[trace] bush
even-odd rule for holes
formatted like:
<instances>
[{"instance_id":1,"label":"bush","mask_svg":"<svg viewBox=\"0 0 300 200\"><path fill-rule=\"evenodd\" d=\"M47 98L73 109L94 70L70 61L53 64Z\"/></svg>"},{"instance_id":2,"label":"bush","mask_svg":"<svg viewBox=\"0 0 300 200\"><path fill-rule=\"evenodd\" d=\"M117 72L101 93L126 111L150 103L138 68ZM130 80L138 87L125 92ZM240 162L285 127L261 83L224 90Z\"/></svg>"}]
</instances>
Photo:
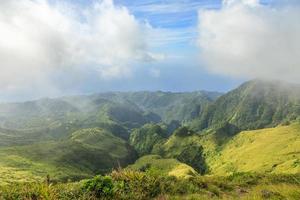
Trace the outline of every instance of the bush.
<instances>
[{"instance_id":1,"label":"bush","mask_svg":"<svg viewBox=\"0 0 300 200\"><path fill-rule=\"evenodd\" d=\"M158 196L161 192L160 181L158 176L152 175L146 173L128 170L124 170L120 171L113 171L111 174L116 186L116 194L115 198L118 199L130 199L132 200L137 199L152 199Z\"/></svg>"},{"instance_id":2,"label":"bush","mask_svg":"<svg viewBox=\"0 0 300 200\"><path fill-rule=\"evenodd\" d=\"M114 186L112 178L109 176L97 176L87 181L83 184L83 188L86 192L90 192L92 193L97 197L109 198L113 197L114 193Z\"/></svg>"},{"instance_id":3,"label":"bush","mask_svg":"<svg viewBox=\"0 0 300 200\"><path fill-rule=\"evenodd\" d=\"M63 184L52 184L48 185L43 183L28 183L0 186L0 199L11 200L40 200L42 199L55 200L59 199L66 200L76 199L81 200L94 200L98 199L105 200L138 200L165 199L159 197L166 197L166 199L187 199L236 199L237 195L244 195L245 199L255 199L258 197L268 199L299 199L300 195L299 191L300 185L300 174L288 175L284 175L241 173L235 173L228 177L208 176L198 176L187 179L179 179L175 177L158 175L152 173L127 170L114 171L108 176L98 176L92 179L83 182ZM195 194L200 198L188 198Z\"/></svg>"}]
</instances>

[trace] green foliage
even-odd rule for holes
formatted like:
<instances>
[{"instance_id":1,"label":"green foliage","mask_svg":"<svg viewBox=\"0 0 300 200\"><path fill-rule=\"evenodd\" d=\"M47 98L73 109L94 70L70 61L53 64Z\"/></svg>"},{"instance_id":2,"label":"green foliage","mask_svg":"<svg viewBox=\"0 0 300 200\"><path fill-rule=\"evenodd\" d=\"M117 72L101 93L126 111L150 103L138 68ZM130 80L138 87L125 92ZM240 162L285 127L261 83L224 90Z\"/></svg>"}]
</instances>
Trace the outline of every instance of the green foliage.
<instances>
[{"instance_id":1,"label":"green foliage","mask_svg":"<svg viewBox=\"0 0 300 200\"><path fill-rule=\"evenodd\" d=\"M208 168L206 161L206 155L204 155L204 150L202 146L202 142L201 138L202 136L197 134L190 130L186 127L181 127L176 130L164 143L160 144L160 148L156 151L165 158L174 158L194 168L198 173L203 174L207 172Z\"/></svg>"},{"instance_id":2,"label":"green foliage","mask_svg":"<svg viewBox=\"0 0 300 200\"><path fill-rule=\"evenodd\" d=\"M48 174L50 174L54 181L81 180L79 179L90 177L96 174L102 174L111 171L112 168L116 168L120 166L125 166L133 162L136 158L136 154L132 147L129 146L127 142L120 138L115 136L108 131L97 128L92 129L84 129L73 132L70 138L60 141L51 141L22 146L2 148L0 148L0 153L1 157L0 164L0 177L2 178L2 182L6 182L12 179L21 181L25 175L35 177L35 178L31 180L40 179Z\"/></svg>"},{"instance_id":3,"label":"green foliage","mask_svg":"<svg viewBox=\"0 0 300 200\"><path fill-rule=\"evenodd\" d=\"M123 200L132 199L130 200L164 199L244 199L275 199L279 197L283 199L299 199L300 195L300 183L292 180L300 180L300 175L270 175L243 173L234 174L228 177L208 176L196 176L189 179L182 179L164 175L153 174L146 172L140 172L128 170L123 170L119 171L114 171L110 174L106 176L98 176L91 179L75 183L47 185L43 183L17 184L5 186L0 186L0 199L9 200L26 200L45 199L52 200L61 199L66 200L77 199L81 200L88 199L101 199L105 200L110 199Z\"/></svg>"},{"instance_id":4,"label":"green foliage","mask_svg":"<svg viewBox=\"0 0 300 200\"><path fill-rule=\"evenodd\" d=\"M130 138L129 140L131 145L133 146L140 156L151 153L155 145L165 140L167 136L167 131L162 128L161 126L154 124L147 124L142 127L138 129L136 129L131 133Z\"/></svg>"},{"instance_id":5,"label":"green foliage","mask_svg":"<svg viewBox=\"0 0 300 200\"><path fill-rule=\"evenodd\" d=\"M290 84L267 81L254 80L243 84L238 88L220 97L213 103L204 109L204 110L197 120L196 120L191 124L195 129L200 130L207 128L214 128L223 123L227 122L242 130L251 130L274 126L294 120L300 115L300 90L299 86Z\"/></svg>"},{"instance_id":6,"label":"green foliage","mask_svg":"<svg viewBox=\"0 0 300 200\"><path fill-rule=\"evenodd\" d=\"M156 92L118 93L108 93L86 96L77 96L54 99L45 99L22 103L0 104L0 181L0 192L0 199L145 199L256 199L300 199L299 188L300 156L299 123L294 123L300 115L300 91L299 86L255 80L245 83L240 87L220 97L215 101L219 94L202 92L182 93ZM78 183L58 184L60 182L76 181L92 177L97 174L105 174L118 167L127 166L137 160L137 154L141 157L126 169ZM50 185L42 183L48 173L51 178ZM211 173L209 177L197 175Z\"/></svg>"},{"instance_id":7,"label":"green foliage","mask_svg":"<svg viewBox=\"0 0 300 200\"><path fill-rule=\"evenodd\" d=\"M168 123L173 120L182 122L191 120L198 116L202 112L202 108L204 108L208 103L213 101L222 94L215 92L205 92L207 91L179 93L164 92L158 91L160 92L147 92L127 93L123 93L123 96L127 99L136 103L140 107L145 110L158 114L164 122Z\"/></svg>"},{"instance_id":8,"label":"green foliage","mask_svg":"<svg viewBox=\"0 0 300 200\"><path fill-rule=\"evenodd\" d=\"M300 144L300 127L299 123L293 123L288 126L279 126L274 128L270 128L257 130L240 132L229 140L220 149L216 144L215 149L210 149L215 152L215 154L211 154L206 157L207 164L210 168L211 173L216 174L228 174L236 172L250 172L273 173L288 173L292 174L300 172L299 156ZM212 133L207 136L207 142L215 143L215 133ZM204 144L205 152L210 148Z\"/></svg>"},{"instance_id":9,"label":"green foliage","mask_svg":"<svg viewBox=\"0 0 300 200\"><path fill-rule=\"evenodd\" d=\"M197 171L201 174L205 174L207 170L207 165L206 167L205 159L203 155L203 147L201 146L191 144L182 150L182 151L177 157L177 159L181 162L185 163L191 166Z\"/></svg>"},{"instance_id":10,"label":"green foliage","mask_svg":"<svg viewBox=\"0 0 300 200\"><path fill-rule=\"evenodd\" d=\"M109 199L113 197L114 195L114 186L112 178L109 176L97 176L95 177L85 182L84 181L83 187L82 187L84 191L89 192L90 192L99 198L105 198Z\"/></svg>"},{"instance_id":11,"label":"green foliage","mask_svg":"<svg viewBox=\"0 0 300 200\"><path fill-rule=\"evenodd\" d=\"M222 123L215 128L214 139L217 145L221 146L222 145L228 141L235 135L240 132L240 129L234 125L227 122L223 122L225 123Z\"/></svg>"},{"instance_id":12,"label":"green foliage","mask_svg":"<svg viewBox=\"0 0 300 200\"><path fill-rule=\"evenodd\" d=\"M169 176L174 176L180 178L189 178L194 176L198 174L197 173L192 167L180 162L177 160L173 158L162 158L161 156L157 155L148 155L140 158L133 164L128 166L127 168L133 170L145 172L153 174Z\"/></svg>"}]
</instances>

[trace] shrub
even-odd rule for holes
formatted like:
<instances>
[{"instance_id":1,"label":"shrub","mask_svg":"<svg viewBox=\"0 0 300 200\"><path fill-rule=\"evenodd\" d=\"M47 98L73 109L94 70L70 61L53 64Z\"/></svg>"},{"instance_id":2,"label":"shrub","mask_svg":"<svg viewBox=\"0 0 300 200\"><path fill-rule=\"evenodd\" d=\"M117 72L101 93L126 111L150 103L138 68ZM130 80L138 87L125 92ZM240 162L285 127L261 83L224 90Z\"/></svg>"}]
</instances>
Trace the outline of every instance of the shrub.
<instances>
[{"instance_id":1,"label":"shrub","mask_svg":"<svg viewBox=\"0 0 300 200\"><path fill-rule=\"evenodd\" d=\"M114 186L112 178L109 176L97 176L87 181L83 184L83 188L86 192L90 192L92 193L97 197L109 198L113 197L114 193Z\"/></svg>"},{"instance_id":2,"label":"shrub","mask_svg":"<svg viewBox=\"0 0 300 200\"><path fill-rule=\"evenodd\" d=\"M152 199L158 196L161 192L160 181L158 176L152 175L146 173L128 170L124 170L120 171L113 171L111 174L116 186L116 199L132 199L130 200L139 199Z\"/></svg>"}]
</instances>

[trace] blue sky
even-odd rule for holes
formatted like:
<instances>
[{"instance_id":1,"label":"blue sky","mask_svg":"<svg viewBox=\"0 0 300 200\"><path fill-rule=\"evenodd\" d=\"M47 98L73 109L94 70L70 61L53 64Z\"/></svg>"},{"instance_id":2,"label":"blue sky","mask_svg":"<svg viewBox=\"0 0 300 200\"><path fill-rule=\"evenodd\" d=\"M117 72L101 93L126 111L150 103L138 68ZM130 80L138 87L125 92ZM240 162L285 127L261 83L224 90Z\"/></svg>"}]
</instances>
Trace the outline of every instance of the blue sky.
<instances>
[{"instance_id":1,"label":"blue sky","mask_svg":"<svg viewBox=\"0 0 300 200\"><path fill-rule=\"evenodd\" d=\"M82 94L111 91L138 91L142 90L185 91L205 90L227 92L247 80L256 78L280 79L299 83L300 65L300 47L299 34L300 2L295 0L133 0L12 0L0 4L0 57L2 61L0 77L0 101L19 101L44 97L51 97L74 94Z\"/></svg>"},{"instance_id":2,"label":"blue sky","mask_svg":"<svg viewBox=\"0 0 300 200\"><path fill-rule=\"evenodd\" d=\"M116 6L124 6L140 21L147 21L153 28L162 29L168 32L168 38L158 38L160 45L152 47L152 51L166 55L166 60L149 63L137 63L138 67L134 72L134 76L103 81L96 76L90 76L79 85L77 90L90 93L97 91L108 91L112 90L117 91L161 90L166 91L184 91L209 90L225 92L235 87L246 79L232 78L220 75L216 75L209 72L199 64L197 57L199 50L195 43L197 39L198 9L219 9L222 4L221 0L126 0L114 0ZM92 5L95 1L93 0L77 0L77 4L84 7ZM159 76L155 76L150 72L152 71L159 70Z\"/></svg>"}]
</instances>

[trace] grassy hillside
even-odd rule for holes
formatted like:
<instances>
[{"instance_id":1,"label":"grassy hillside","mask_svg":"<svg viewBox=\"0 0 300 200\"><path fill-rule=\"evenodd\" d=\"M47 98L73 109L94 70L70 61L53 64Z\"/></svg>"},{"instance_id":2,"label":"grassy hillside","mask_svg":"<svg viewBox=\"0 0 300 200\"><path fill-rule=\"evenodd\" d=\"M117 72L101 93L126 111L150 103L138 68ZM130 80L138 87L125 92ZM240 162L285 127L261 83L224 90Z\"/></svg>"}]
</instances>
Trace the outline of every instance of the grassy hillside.
<instances>
[{"instance_id":1,"label":"grassy hillside","mask_svg":"<svg viewBox=\"0 0 300 200\"><path fill-rule=\"evenodd\" d=\"M200 172L205 172L212 174L224 175L236 172L284 173L300 173L300 153L300 124L297 122L287 126L280 126L276 127L250 131L244 131L237 134L225 142L221 143L219 139L218 130L210 130L187 136L179 136L174 134L163 143L157 151L151 153L159 153L166 158L175 158L194 167L194 169L200 169ZM181 160L179 155L184 155L183 158L187 158Z\"/></svg>"},{"instance_id":2,"label":"grassy hillside","mask_svg":"<svg viewBox=\"0 0 300 200\"><path fill-rule=\"evenodd\" d=\"M97 128L95 129L85 129L74 132L69 139L60 141L50 141L29 145L0 148L0 152L1 158L0 163L1 169L0 174L1 178L1 182L22 181L26 175L28 180L32 177L36 180L44 179L48 173L53 179L64 181L71 179L76 180L111 171L112 168L116 168L120 166L125 166L133 162L136 158L135 151L122 139L115 136L111 133L102 129Z\"/></svg>"},{"instance_id":3,"label":"grassy hillside","mask_svg":"<svg viewBox=\"0 0 300 200\"><path fill-rule=\"evenodd\" d=\"M42 195L45 199L54 199L61 195L70 195L64 199L92 199L110 190L112 196L104 196L106 200L114 197L121 199L151 199L155 198L172 199L254 199L299 199L300 149L300 123L297 119L300 115L300 87L296 85L255 80L246 83L234 90L218 98L218 94L201 92L184 93L152 92L123 93L115 92L84 96L75 96L56 99L45 99L22 103L0 104L0 176L1 184L15 185L16 191L11 191L9 187L2 187L4 193L0 190L0 200L5 195L11 199L19 198L18 193L25 190L32 194ZM109 173L120 166L126 170L114 172L105 177L97 177L88 182L101 181L100 185L84 187L84 182L56 185L52 188L42 183L49 174L52 183L81 180L99 174ZM104 185L114 189L103 188L99 191L93 190ZM25 199L40 199L35 197L28 197L26 192ZM29 188L32 183L35 188ZM47 198L48 194L55 195ZM15 182L22 183L17 186ZM88 187L91 191L85 191ZM13 197L9 194L18 195Z\"/></svg>"},{"instance_id":4,"label":"grassy hillside","mask_svg":"<svg viewBox=\"0 0 300 200\"><path fill-rule=\"evenodd\" d=\"M157 173L163 175L170 176L174 176L178 178L189 178L197 175L197 172L191 167L186 164L182 163L175 159L165 159L158 155L148 155L140 158L132 165L128 166L128 168L133 170L140 171L146 171L152 173Z\"/></svg>"},{"instance_id":5,"label":"grassy hillside","mask_svg":"<svg viewBox=\"0 0 300 200\"><path fill-rule=\"evenodd\" d=\"M237 174L227 177L203 176L196 176L188 179L176 178L172 176L154 174L150 172L140 172L128 170L122 170L120 171L114 171L106 176L97 176L92 179L74 183L62 184L49 184L44 183L20 184L14 184L6 186L0 186L0 199L11 200L17 199L24 200L47 199L51 200L62 199L68 200L79 199L98 199L105 200L118 199L142 200L150 199L157 200L163 199L186 200L219 199L234 200L238 199L247 200L264 200L268 199L277 200L298 200L300 197L300 175L273 175L251 174Z\"/></svg>"},{"instance_id":6,"label":"grassy hillside","mask_svg":"<svg viewBox=\"0 0 300 200\"><path fill-rule=\"evenodd\" d=\"M240 133L234 137L227 143L223 146L221 151L219 151L217 155L207 160L212 174L223 174L235 172L250 172L273 173L300 173L300 123L296 123L288 126L277 126L279 127L250 131L245 131Z\"/></svg>"},{"instance_id":7,"label":"grassy hillside","mask_svg":"<svg viewBox=\"0 0 300 200\"><path fill-rule=\"evenodd\" d=\"M207 172L208 168L205 158L204 154L205 150L203 149L201 140L201 136L200 136L196 134L189 136L179 136L174 134L159 148L155 151L153 153L157 152L161 154L163 157L168 158L175 158L181 162L182 162L191 166L200 174L204 174Z\"/></svg>"}]
</instances>

